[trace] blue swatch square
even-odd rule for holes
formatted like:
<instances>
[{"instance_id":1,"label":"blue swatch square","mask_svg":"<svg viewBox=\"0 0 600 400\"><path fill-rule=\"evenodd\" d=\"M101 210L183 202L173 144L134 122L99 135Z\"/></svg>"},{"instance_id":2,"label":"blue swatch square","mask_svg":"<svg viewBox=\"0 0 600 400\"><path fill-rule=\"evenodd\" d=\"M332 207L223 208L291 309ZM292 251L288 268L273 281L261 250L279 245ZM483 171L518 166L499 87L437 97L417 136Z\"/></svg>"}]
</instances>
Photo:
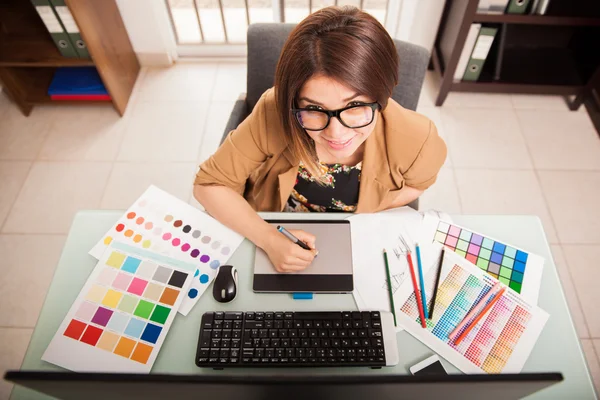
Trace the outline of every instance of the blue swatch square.
<instances>
[{"instance_id":1,"label":"blue swatch square","mask_svg":"<svg viewBox=\"0 0 600 400\"><path fill-rule=\"evenodd\" d=\"M494 252L498 253L503 255L505 251L506 247L506 245L496 242L495 243L493 249Z\"/></svg>"},{"instance_id":2,"label":"blue swatch square","mask_svg":"<svg viewBox=\"0 0 600 400\"><path fill-rule=\"evenodd\" d=\"M513 271L511 279L516 282L521 283L523 282L523 273L517 271Z\"/></svg>"},{"instance_id":3,"label":"blue swatch square","mask_svg":"<svg viewBox=\"0 0 600 400\"><path fill-rule=\"evenodd\" d=\"M134 318L132 318L127 327L124 333L129 336L136 338L139 338L146 323Z\"/></svg>"},{"instance_id":4,"label":"blue swatch square","mask_svg":"<svg viewBox=\"0 0 600 400\"><path fill-rule=\"evenodd\" d=\"M149 323L148 324L141 337L142 340L155 344L157 341L160 334L162 330L162 328L156 325Z\"/></svg>"},{"instance_id":5,"label":"blue swatch square","mask_svg":"<svg viewBox=\"0 0 600 400\"><path fill-rule=\"evenodd\" d=\"M124 314L122 314L118 312L114 312L112 317L107 326L110 329L119 333L122 333L127 325L128 321L129 321L129 317Z\"/></svg>"},{"instance_id":6,"label":"blue swatch square","mask_svg":"<svg viewBox=\"0 0 600 400\"><path fill-rule=\"evenodd\" d=\"M503 264L502 263L502 259L504 257L500 254L496 252L493 252L491 257L490 261L499 265Z\"/></svg>"},{"instance_id":7,"label":"blue swatch square","mask_svg":"<svg viewBox=\"0 0 600 400\"><path fill-rule=\"evenodd\" d=\"M525 268L525 264L523 262L517 261L516 261L513 268L514 270L519 272L524 273Z\"/></svg>"},{"instance_id":8,"label":"blue swatch square","mask_svg":"<svg viewBox=\"0 0 600 400\"><path fill-rule=\"evenodd\" d=\"M517 250L516 256L516 260L521 262L526 263L528 258L528 254L519 250Z\"/></svg>"},{"instance_id":9,"label":"blue swatch square","mask_svg":"<svg viewBox=\"0 0 600 400\"><path fill-rule=\"evenodd\" d=\"M136 258L131 257L127 257L121 269L130 273L135 274L141 262L141 260Z\"/></svg>"}]
</instances>

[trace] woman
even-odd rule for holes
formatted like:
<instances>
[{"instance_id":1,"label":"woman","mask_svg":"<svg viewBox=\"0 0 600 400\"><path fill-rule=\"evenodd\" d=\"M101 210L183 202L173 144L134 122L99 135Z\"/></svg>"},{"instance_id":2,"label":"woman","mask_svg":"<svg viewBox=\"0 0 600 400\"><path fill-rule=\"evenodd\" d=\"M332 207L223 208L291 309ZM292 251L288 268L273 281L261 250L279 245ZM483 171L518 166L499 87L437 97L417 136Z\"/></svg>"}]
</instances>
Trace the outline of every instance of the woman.
<instances>
[{"instance_id":1,"label":"woman","mask_svg":"<svg viewBox=\"0 0 600 400\"><path fill-rule=\"evenodd\" d=\"M284 46L277 67L274 87L265 92L250 115L236 130L232 131L217 152L201 165L195 180L194 196L213 217L242 235L264 250L279 272L299 271L310 265L316 253L314 236L302 231L291 232L314 250L306 250L294 244L258 216L257 211L323 211L374 212L408 204L434 183L446 156L446 147L432 122L424 116L403 108L390 98L398 77L398 55L393 41L380 23L371 16L353 7L328 7L310 15L293 30Z\"/></svg>"}]
</instances>

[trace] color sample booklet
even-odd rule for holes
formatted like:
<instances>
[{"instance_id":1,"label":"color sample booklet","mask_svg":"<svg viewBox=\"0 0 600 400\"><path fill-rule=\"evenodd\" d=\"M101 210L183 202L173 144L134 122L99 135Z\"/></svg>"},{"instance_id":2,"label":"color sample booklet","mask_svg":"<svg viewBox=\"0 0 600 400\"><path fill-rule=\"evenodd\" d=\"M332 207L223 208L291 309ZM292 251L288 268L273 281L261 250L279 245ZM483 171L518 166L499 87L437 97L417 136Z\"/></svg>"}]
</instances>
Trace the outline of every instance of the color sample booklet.
<instances>
[{"instance_id":1,"label":"color sample booklet","mask_svg":"<svg viewBox=\"0 0 600 400\"><path fill-rule=\"evenodd\" d=\"M186 296L196 268L194 264L183 262L118 242L113 240L104 252L42 357L46 361L76 372L117 372L146 373L150 371L179 307Z\"/></svg>"},{"instance_id":2,"label":"color sample booklet","mask_svg":"<svg viewBox=\"0 0 600 400\"><path fill-rule=\"evenodd\" d=\"M244 238L205 213L154 186L150 186L100 240L89 253L96 258L100 258L109 244L115 239L135 247L149 250L181 261L193 263L196 267L195 277L179 311L182 315L187 315L214 278L219 267L226 263L242 242Z\"/></svg>"},{"instance_id":3,"label":"color sample booklet","mask_svg":"<svg viewBox=\"0 0 600 400\"><path fill-rule=\"evenodd\" d=\"M414 291L412 285L406 284L401 287L395 299L400 302L400 311L397 315L398 323L403 325L408 332L465 373L520 373L550 315L512 290L506 290L458 345L449 339L449 335L498 281L460 256L450 251L445 251L433 315L426 322L427 328L422 328ZM425 271L425 290L428 310L430 311L439 263L429 263L425 265L436 265ZM436 244L438 256L441 252L442 245ZM462 332L471 324L467 324L458 334Z\"/></svg>"},{"instance_id":4,"label":"color sample booklet","mask_svg":"<svg viewBox=\"0 0 600 400\"><path fill-rule=\"evenodd\" d=\"M506 243L445 220L436 218L430 215L426 215L423 221L423 237L422 242L427 243L437 242L445 246L500 281L514 291L520 294L531 303L537 304L544 264L544 259L540 256Z\"/></svg>"}]
</instances>

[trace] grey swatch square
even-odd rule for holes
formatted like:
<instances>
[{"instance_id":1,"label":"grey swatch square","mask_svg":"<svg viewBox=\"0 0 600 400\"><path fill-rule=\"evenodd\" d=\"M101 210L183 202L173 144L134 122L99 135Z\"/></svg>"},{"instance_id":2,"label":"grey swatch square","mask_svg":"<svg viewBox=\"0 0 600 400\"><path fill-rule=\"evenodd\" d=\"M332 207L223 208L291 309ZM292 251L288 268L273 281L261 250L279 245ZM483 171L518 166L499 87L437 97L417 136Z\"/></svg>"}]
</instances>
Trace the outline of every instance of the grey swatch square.
<instances>
[{"instance_id":1,"label":"grey swatch square","mask_svg":"<svg viewBox=\"0 0 600 400\"><path fill-rule=\"evenodd\" d=\"M157 281L164 283L167 283L172 273L172 270L168 268L161 266L159 266L156 271L153 278L156 282Z\"/></svg>"},{"instance_id":2,"label":"grey swatch square","mask_svg":"<svg viewBox=\"0 0 600 400\"><path fill-rule=\"evenodd\" d=\"M495 273L493 274L498 274L500 269L500 265L499 265L495 263L490 262L488 269L488 272Z\"/></svg>"}]
</instances>

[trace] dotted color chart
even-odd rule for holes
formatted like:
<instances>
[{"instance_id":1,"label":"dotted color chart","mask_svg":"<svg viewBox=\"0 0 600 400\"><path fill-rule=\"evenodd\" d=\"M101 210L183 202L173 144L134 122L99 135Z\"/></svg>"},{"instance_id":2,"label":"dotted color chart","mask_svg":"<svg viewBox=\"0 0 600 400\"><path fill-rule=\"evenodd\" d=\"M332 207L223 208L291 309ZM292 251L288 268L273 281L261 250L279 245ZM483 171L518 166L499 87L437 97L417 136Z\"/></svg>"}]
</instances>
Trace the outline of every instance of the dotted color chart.
<instances>
[{"instance_id":1,"label":"dotted color chart","mask_svg":"<svg viewBox=\"0 0 600 400\"><path fill-rule=\"evenodd\" d=\"M470 273L459 265L454 265L439 286L433 318L427 321L427 330L438 339L477 367L488 373L499 373L503 371L527 327L532 314L510 296L505 295L493 306L488 314L474 328L458 346L451 342L448 336L490 289L494 285L491 280L484 280ZM414 291L408 298L401 307L401 311L421 326ZM426 293L430 308L437 269L437 262L436 267L430 269L426 275Z\"/></svg>"},{"instance_id":2,"label":"dotted color chart","mask_svg":"<svg viewBox=\"0 0 600 400\"><path fill-rule=\"evenodd\" d=\"M109 255L101 260L82 291L58 333L64 337L136 363L147 365L149 370L155 357L162 339L166 336L170 324L183 297L182 292L190 285L192 268L188 272L128 253L125 251L108 248ZM77 348L74 348L75 353L66 352L77 358ZM49 359L50 362L60 363Z\"/></svg>"},{"instance_id":3,"label":"dotted color chart","mask_svg":"<svg viewBox=\"0 0 600 400\"><path fill-rule=\"evenodd\" d=\"M194 263L197 268L190 288L186 294L186 299L179 310L184 316L188 313L216 275L217 269L227 261L243 240L242 236L227 228L208 215L154 186L150 186L103 237L89 253L98 259L109 244L114 240L162 254L186 262Z\"/></svg>"},{"instance_id":4,"label":"dotted color chart","mask_svg":"<svg viewBox=\"0 0 600 400\"><path fill-rule=\"evenodd\" d=\"M453 250L512 289L517 293L521 293L522 285L528 259L528 253L522 251L510 246L472 232L466 229L440 221L437 227L434 239L438 242Z\"/></svg>"}]
</instances>

